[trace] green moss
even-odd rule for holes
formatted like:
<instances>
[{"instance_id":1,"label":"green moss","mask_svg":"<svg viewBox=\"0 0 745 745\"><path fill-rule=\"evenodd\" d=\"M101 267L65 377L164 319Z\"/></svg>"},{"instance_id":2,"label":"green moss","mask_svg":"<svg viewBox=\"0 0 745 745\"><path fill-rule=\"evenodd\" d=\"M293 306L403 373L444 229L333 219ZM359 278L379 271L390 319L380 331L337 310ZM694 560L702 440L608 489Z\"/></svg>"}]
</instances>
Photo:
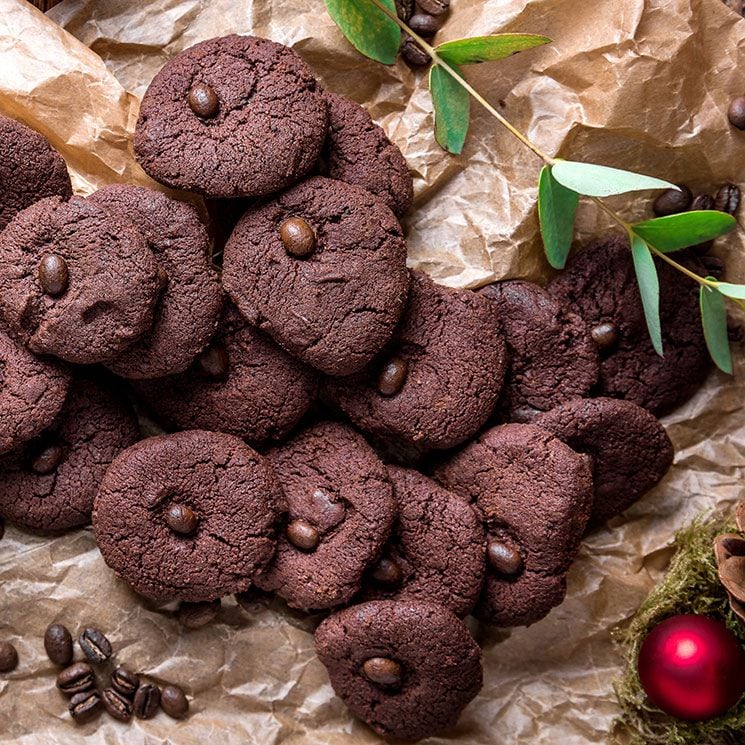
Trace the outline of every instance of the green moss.
<instances>
[{"instance_id":1,"label":"green moss","mask_svg":"<svg viewBox=\"0 0 745 745\"><path fill-rule=\"evenodd\" d=\"M745 697L722 717L704 722L689 723L667 716L648 702L639 682L636 666L639 649L647 635L662 620L673 615L691 613L706 615L723 621L745 645L745 627L729 608L726 592L718 580L716 563L712 545L716 535L737 530L729 517L715 515L700 518L689 527L678 532L675 538L675 552L665 579L651 593L639 609L628 627L616 633L616 640L622 649L625 659L625 673L614 687L623 714L614 722L611 741L631 745L733 745L745 743Z\"/></svg>"}]
</instances>

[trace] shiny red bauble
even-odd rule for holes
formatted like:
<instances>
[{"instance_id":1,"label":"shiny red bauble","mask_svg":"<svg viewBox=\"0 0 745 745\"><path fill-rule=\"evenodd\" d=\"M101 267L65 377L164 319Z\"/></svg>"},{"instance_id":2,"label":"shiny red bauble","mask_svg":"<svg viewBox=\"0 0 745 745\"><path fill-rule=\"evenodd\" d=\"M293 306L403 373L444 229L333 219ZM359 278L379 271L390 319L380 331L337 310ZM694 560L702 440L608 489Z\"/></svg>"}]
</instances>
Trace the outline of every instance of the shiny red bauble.
<instances>
[{"instance_id":1,"label":"shiny red bauble","mask_svg":"<svg viewBox=\"0 0 745 745\"><path fill-rule=\"evenodd\" d=\"M737 702L745 689L745 652L736 637L720 622L699 615L680 615L668 619L656 626L643 642L639 655L638 670L641 684L653 704L667 713L679 718L692 721L709 719L721 715Z\"/></svg>"}]
</instances>

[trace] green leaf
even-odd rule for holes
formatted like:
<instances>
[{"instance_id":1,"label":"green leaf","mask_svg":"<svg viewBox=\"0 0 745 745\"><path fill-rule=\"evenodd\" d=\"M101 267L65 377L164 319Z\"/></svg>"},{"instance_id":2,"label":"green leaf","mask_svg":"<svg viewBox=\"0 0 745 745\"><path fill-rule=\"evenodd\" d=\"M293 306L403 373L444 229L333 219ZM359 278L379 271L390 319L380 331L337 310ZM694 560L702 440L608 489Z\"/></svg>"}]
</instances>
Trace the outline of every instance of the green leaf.
<instances>
[{"instance_id":1,"label":"green leaf","mask_svg":"<svg viewBox=\"0 0 745 745\"><path fill-rule=\"evenodd\" d=\"M660 251L665 252L671 252L708 241L727 233L736 225L736 220L730 215L722 212L711 210L704 211L693 211L644 221L632 226L634 231L646 241Z\"/></svg>"},{"instance_id":2,"label":"green leaf","mask_svg":"<svg viewBox=\"0 0 745 745\"><path fill-rule=\"evenodd\" d=\"M550 43L551 39L547 37L533 34L511 34L507 33L461 39L446 42L436 47L437 53L449 64L473 64L502 59L522 51Z\"/></svg>"},{"instance_id":3,"label":"green leaf","mask_svg":"<svg viewBox=\"0 0 745 745\"><path fill-rule=\"evenodd\" d=\"M384 64L393 64L397 57L401 39L401 33L398 25L370 0L324 0L330 16L350 43L365 56ZM395 15L396 11L394 0L378 0Z\"/></svg>"},{"instance_id":4,"label":"green leaf","mask_svg":"<svg viewBox=\"0 0 745 745\"><path fill-rule=\"evenodd\" d=\"M718 290L702 285L700 289L700 307L704 334L708 350L717 367L725 373L732 374L733 370L729 342L727 324L727 316L724 296Z\"/></svg>"},{"instance_id":5,"label":"green leaf","mask_svg":"<svg viewBox=\"0 0 745 745\"><path fill-rule=\"evenodd\" d=\"M604 197L641 190L669 188L678 189L674 184L655 178L613 168L598 165L560 160L554 164L552 170L554 178L566 187L583 195L598 197Z\"/></svg>"},{"instance_id":6,"label":"green leaf","mask_svg":"<svg viewBox=\"0 0 745 745\"><path fill-rule=\"evenodd\" d=\"M645 241L634 233L630 233L632 256L647 326L653 346L658 355L663 356L663 352L659 306L659 282L656 268L653 257Z\"/></svg>"},{"instance_id":7,"label":"green leaf","mask_svg":"<svg viewBox=\"0 0 745 745\"><path fill-rule=\"evenodd\" d=\"M469 125L470 109L470 95L446 70L434 64L430 69L429 84L433 102L435 117L435 129L436 139L442 148L451 153L458 154L462 151ZM461 72L455 67L456 72Z\"/></svg>"},{"instance_id":8,"label":"green leaf","mask_svg":"<svg viewBox=\"0 0 745 745\"><path fill-rule=\"evenodd\" d=\"M718 282L717 288L722 295L732 298L745 300L745 285L741 285L723 282Z\"/></svg>"},{"instance_id":9,"label":"green leaf","mask_svg":"<svg viewBox=\"0 0 745 745\"><path fill-rule=\"evenodd\" d=\"M563 269L570 249L573 235L575 216L579 200L579 194L565 188L554 179L549 166L544 166L541 172L539 181L538 202L539 222L546 255L551 266L557 269Z\"/></svg>"}]
</instances>

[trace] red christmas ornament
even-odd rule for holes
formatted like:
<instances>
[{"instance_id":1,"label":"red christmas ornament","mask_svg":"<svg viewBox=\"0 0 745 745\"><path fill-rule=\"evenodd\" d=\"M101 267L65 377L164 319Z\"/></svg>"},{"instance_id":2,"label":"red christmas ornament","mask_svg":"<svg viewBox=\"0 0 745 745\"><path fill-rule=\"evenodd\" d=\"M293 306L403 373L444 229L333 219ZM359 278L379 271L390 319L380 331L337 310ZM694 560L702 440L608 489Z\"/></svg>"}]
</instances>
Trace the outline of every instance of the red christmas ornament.
<instances>
[{"instance_id":1,"label":"red christmas ornament","mask_svg":"<svg viewBox=\"0 0 745 745\"><path fill-rule=\"evenodd\" d=\"M639 654L638 669L641 684L653 704L667 713L679 718L692 721L709 719L723 714L737 702L745 689L745 652L735 636L720 622L699 615L679 615L667 619L654 628L644 641Z\"/></svg>"}]
</instances>

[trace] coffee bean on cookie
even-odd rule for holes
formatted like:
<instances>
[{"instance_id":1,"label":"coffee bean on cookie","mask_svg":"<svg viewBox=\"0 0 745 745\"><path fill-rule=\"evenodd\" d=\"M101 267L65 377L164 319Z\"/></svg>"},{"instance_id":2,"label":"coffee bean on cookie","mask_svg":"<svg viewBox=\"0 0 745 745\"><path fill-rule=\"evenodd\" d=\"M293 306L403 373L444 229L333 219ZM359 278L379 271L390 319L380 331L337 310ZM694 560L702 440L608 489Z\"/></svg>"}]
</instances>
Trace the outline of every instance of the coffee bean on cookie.
<instances>
[{"instance_id":1,"label":"coffee bean on cookie","mask_svg":"<svg viewBox=\"0 0 745 745\"><path fill-rule=\"evenodd\" d=\"M381 394L385 396L392 396L399 392L405 383L408 372L408 361L400 357L394 357L384 363L378 378L378 389Z\"/></svg>"},{"instance_id":2,"label":"coffee bean on cookie","mask_svg":"<svg viewBox=\"0 0 745 745\"><path fill-rule=\"evenodd\" d=\"M193 535L197 530L199 523L199 519L192 509L185 505L179 504L173 504L166 513L165 520L171 530L178 534L188 536Z\"/></svg>"},{"instance_id":3,"label":"coffee bean on cookie","mask_svg":"<svg viewBox=\"0 0 745 745\"><path fill-rule=\"evenodd\" d=\"M304 219L297 217L290 217L282 222L279 229L281 240L288 254L296 258L304 258L312 254L316 246L316 236L311 226Z\"/></svg>"},{"instance_id":4,"label":"coffee bean on cookie","mask_svg":"<svg viewBox=\"0 0 745 745\"><path fill-rule=\"evenodd\" d=\"M212 118L217 115L219 108L219 101L214 89L208 85L199 83L195 85L190 89L188 97L189 106L195 114L203 118Z\"/></svg>"},{"instance_id":5,"label":"coffee bean on cookie","mask_svg":"<svg viewBox=\"0 0 745 745\"><path fill-rule=\"evenodd\" d=\"M295 547L304 551L310 552L316 549L320 540L320 536L318 530L310 523L304 520L293 520L288 525L286 531L287 540Z\"/></svg>"},{"instance_id":6,"label":"coffee bean on cookie","mask_svg":"<svg viewBox=\"0 0 745 745\"><path fill-rule=\"evenodd\" d=\"M69 274L67 264L61 256L51 253L47 253L42 256L39 264L38 271L39 282L44 293L51 296L57 296L62 294L67 289L69 280Z\"/></svg>"},{"instance_id":7,"label":"coffee bean on cookie","mask_svg":"<svg viewBox=\"0 0 745 745\"><path fill-rule=\"evenodd\" d=\"M402 670L401 665L392 659L383 657L372 657L365 661L363 665L363 673L370 681L380 686L391 688L399 688L402 682Z\"/></svg>"}]
</instances>

